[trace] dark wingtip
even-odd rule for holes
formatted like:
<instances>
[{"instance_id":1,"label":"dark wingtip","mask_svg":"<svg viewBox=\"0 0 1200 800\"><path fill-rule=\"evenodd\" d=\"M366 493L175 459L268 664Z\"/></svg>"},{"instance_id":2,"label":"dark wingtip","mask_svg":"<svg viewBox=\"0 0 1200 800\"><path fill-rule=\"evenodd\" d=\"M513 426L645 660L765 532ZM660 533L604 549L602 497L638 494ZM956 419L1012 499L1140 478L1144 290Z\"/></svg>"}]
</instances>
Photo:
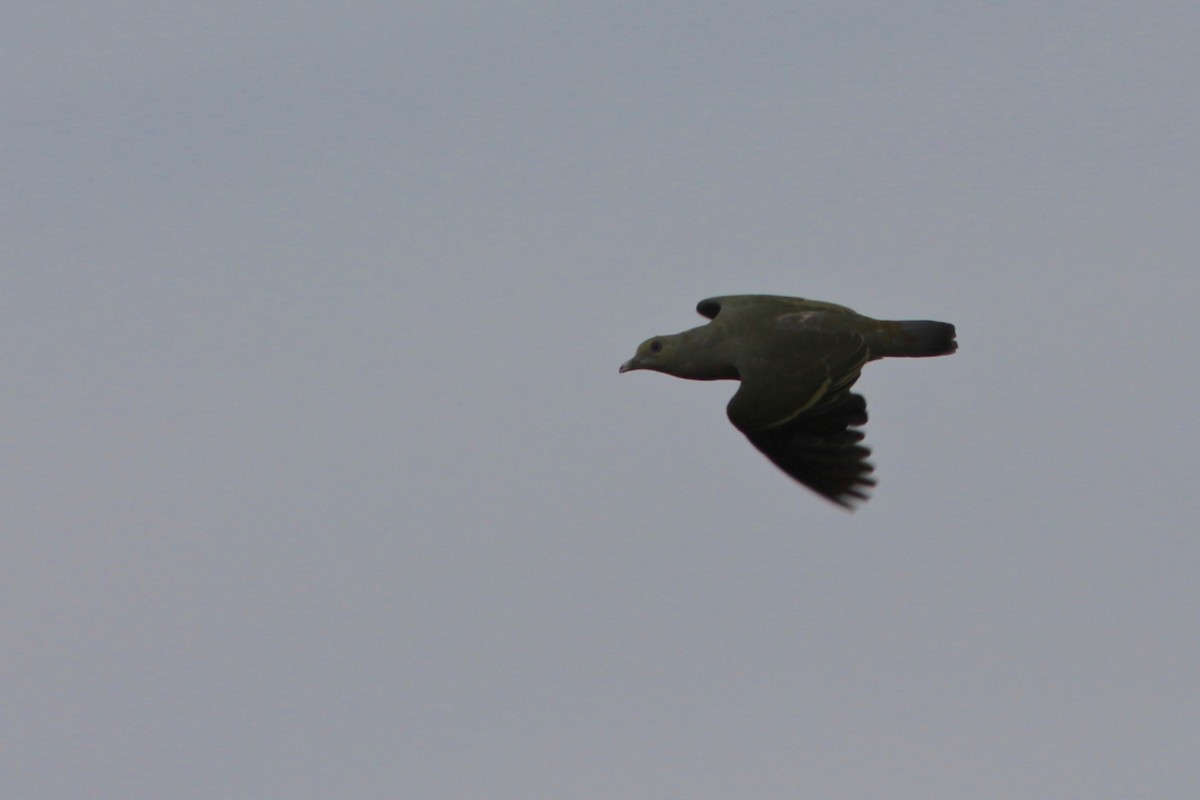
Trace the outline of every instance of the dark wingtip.
<instances>
[{"instance_id":1,"label":"dark wingtip","mask_svg":"<svg viewBox=\"0 0 1200 800\"><path fill-rule=\"evenodd\" d=\"M709 319L714 319L721 310L721 306L719 300L710 298L702 301L696 305L696 309L699 314Z\"/></svg>"},{"instance_id":2,"label":"dark wingtip","mask_svg":"<svg viewBox=\"0 0 1200 800\"><path fill-rule=\"evenodd\" d=\"M848 490L837 496L822 493L818 493L823 497L839 507L849 512L854 512L871 497L864 491L855 489ZM864 484L869 487L874 487L875 483L873 480Z\"/></svg>"},{"instance_id":3,"label":"dark wingtip","mask_svg":"<svg viewBox=\"0 0 1200 800\"><path fill-rule=\"evenodd\" d=\"M813 417L803 416L781 426L763 431L742 431L755 446L788 475L826 499L848 510L852 510L869 499L870 490L877 483L870 475L875 468L868 460L872 452L861 443L865 435L858 428L867 422L866 402L861 395L848 394L841 402Z\"/></svg>"}]
</instances>

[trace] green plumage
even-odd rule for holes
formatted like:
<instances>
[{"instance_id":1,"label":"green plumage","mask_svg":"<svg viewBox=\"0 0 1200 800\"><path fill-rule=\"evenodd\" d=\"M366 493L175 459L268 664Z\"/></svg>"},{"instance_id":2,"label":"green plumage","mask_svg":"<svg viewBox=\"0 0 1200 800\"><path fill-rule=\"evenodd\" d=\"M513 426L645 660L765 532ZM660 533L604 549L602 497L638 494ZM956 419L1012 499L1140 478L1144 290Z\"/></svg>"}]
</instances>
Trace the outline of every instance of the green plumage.
<instances>
[{"instance_id":1,"label":"green plumage","mask_svg":"<svg viewBox=\"0 0 1200 800\"><path fill-rule=\"evenodd\" d=\"M696 310L712 322L678 334L655 337L644 342L619 371L646 369L694 380L741 380L741 385L727 406L728 419L761 451L788 475L845 508L865 500L874 482L861 427L867 420L865 400L850 391L866 362L885 357L920 357L952 354L957 348L954 325L931 321L881 321L861 315L845 307L818 301L767 295L738 295L705 299Z\"/></svg>"}]
</instances>

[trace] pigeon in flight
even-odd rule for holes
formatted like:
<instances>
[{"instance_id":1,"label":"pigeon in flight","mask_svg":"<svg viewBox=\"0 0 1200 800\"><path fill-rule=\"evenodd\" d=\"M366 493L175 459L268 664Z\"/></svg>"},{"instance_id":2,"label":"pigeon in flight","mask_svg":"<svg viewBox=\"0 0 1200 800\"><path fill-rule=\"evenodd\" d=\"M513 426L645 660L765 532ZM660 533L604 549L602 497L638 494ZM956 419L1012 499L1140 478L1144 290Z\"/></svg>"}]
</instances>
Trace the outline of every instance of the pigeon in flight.
<instances>
[{"instance_id":1,"label":"pigeon in flight","mask_svg":"<svg viewBox=\"0 0 1200 800\"><path fill-rule=\"evenodd\" d=\"M861 427L868 421L864 398L850 391L866 362L888 357L921 357L947 355L957 351L954 325L933 321L886 321L869 318L840 305L798 298L764 295L734 295L707 299L697 304L697 311L711 322L681 333L654 337L640 344L633 358L621 365L620 372L651 370L691 380L740 380L740 387L727 406L728 419L767 457L792 478L846 509L865 499L874 482Z\"/></svg>"}]
</instances>

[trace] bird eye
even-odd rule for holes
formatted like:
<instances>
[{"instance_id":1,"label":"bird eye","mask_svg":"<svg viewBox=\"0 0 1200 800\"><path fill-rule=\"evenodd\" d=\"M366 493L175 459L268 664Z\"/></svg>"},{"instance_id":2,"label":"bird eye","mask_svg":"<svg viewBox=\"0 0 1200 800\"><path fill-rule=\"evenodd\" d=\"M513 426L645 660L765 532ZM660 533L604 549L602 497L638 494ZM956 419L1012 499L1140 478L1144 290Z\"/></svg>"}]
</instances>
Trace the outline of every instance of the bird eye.
<instances>
[{"instance_id":1,"label":"bird eye","mask_svg":"<svg viewBox=\"0 0 1200 800\"><path fill-rule=\"evenodd\" d=\"M657 353L661 351L663 347L662 341L654 340L649 344L649 350L653 353Z\"/></svg>"}]
</instances>

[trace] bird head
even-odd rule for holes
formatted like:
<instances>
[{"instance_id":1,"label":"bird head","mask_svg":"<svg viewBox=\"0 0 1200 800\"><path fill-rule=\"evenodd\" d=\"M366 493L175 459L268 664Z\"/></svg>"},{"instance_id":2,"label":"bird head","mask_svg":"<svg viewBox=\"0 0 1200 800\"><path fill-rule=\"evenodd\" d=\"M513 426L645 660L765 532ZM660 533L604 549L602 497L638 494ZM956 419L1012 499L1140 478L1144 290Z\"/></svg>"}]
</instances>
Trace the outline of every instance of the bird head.
<instances>
[{"instance_id":1,"label":"bird head","mask_svg":"<svg viewBox=\"0 0 1200 800\"><path fill-rule=\"evenodd\" d=\"M672 362L672 354L676 349L674 337L658 336L647 340L638 346L635 356L619 367L619 373L642 369L664 372L670 372L669 366Z\"/></svg>"}]
</instances>

